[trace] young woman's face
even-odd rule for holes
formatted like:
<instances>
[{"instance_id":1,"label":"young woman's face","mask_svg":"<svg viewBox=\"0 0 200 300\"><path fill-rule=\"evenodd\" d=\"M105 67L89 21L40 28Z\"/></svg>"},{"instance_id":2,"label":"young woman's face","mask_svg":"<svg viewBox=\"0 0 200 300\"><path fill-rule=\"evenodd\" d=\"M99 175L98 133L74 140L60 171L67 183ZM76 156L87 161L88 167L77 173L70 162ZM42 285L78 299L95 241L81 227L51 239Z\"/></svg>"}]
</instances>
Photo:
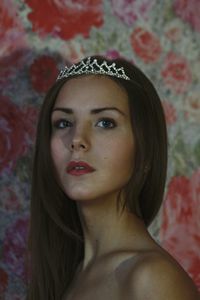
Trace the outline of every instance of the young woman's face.
<instances>
[{"instance_id":1,"label":"young woman's face","mask_svg":"<svg viewBox=\"0 0 200 300\"><path fill-rule=\"evenodd\" d=\"M52 156L61 186L64 191L71 199L79 201L94 200L102 199L106 197L116 197L121 189L126 185L131 176L133 171L134 149L134 139L131 124L129 107L127 94L124 89L111 79L105 76L89 75L71 79L63 85L59 93L53 109L51 118L52 126L51 149Z\"/></svg>"}]
</instances>

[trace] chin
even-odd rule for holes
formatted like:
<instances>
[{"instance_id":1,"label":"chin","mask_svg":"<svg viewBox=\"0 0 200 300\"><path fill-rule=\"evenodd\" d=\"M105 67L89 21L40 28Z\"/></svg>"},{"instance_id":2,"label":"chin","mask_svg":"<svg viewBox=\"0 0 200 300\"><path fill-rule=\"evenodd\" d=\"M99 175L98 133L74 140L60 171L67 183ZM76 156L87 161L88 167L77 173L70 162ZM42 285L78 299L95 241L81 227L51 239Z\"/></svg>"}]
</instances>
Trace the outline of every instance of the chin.
<instances>
[{"instance_id":1,"label":"chin","mask_svg":"<svg viewBox=\"0 0 200 300\"><path fill-rule=\"evenodd\" d=\"M95 197L91 197L91 194L88 194L88 190L87 192L82 191L70 192L64 191L65 193L71 200L76 201L91 201L89 200L95 199Z\"/></svg>"}]
</instances>

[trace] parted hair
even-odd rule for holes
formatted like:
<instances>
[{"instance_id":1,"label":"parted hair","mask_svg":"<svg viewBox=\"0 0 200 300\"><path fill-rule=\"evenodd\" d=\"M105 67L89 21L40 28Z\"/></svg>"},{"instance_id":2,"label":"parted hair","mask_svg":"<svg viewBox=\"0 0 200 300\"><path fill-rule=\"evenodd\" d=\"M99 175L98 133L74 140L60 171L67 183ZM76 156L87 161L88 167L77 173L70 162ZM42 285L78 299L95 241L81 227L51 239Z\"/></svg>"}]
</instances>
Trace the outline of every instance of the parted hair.
<instances>
[{"instance_id":1,"label":"parted hair","mask_svg":"<svg viewBox=\"0 0 200 300\"><path fill-rule=\"evenodd\" d=\"M31 275L27 300L61 300L72 281L77 268L84 256L84 240L76 202L71 200L63 191L57 177L50 150L51 132L51 114L58 94L62 86L73 77L58 80L49 90L42 105L38 121L33 163L31 199L31 211L29 241L29 247L31 262ZM145 74L135 65L123 59L117 59L109 62L115 62L117 67L123 67L130 80L111 77L115 82L125 89L128 97L131 119L135 142L134 171L128 183L124 189L125 193L124 199L119 203L122 210L126 207L131 212L141 218L146 226L149 226L159 210L163 199L167 168L167 134L165 118L161 102L154 86ZM93 56L100 63L107 58L98 56Z\"/></svg>"}]
</instances>

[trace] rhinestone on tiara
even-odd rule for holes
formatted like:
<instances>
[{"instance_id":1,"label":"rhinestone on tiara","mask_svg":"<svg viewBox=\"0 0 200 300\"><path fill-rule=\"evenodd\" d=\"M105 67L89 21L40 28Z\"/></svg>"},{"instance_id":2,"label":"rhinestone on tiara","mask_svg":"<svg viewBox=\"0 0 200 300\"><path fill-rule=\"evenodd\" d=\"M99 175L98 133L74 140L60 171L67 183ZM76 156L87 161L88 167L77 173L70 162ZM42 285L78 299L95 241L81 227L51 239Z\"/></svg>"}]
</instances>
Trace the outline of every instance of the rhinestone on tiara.
<instances>
[{"instance_id":1,"label":"rhinestone on tiara","mask_svg":"<svg viewBox=\"0 0 200 300\"><path fill-rule=\"evenodd\" d=\"M72 76L86 74L95 74L106 75L124 79L126 80L130 80L130 78L126 75L123 67L117 68L115 63L110 64L104 60L100 65L97 60L98 59L93 59L93 61L91 57L88 57L86 61L81 61L81 62L77 64L73 64L70 68L66 66L63 70L61 70L59 76L58 74L57 80L59 80L63 78L67 78Z\"/></svg>"}]
</instances>

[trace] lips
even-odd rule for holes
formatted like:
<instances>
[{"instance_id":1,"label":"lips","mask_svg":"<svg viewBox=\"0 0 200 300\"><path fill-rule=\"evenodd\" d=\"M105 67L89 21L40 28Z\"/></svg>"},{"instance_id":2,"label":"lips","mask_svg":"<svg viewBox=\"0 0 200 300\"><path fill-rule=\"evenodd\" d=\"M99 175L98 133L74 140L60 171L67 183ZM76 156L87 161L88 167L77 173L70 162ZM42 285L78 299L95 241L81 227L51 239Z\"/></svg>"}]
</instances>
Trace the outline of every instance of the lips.
<instances>
[{"instance_id":1,"label":"lips","mask_svg":"<svg viewBox=\"0 0 200 300\"><path fill-rule=\"evenodd\" d=\"M82 175L93 172L94 170L95 172L95 169L85 162L81 161L71 161L68 165L66 170L68 174L76 176Z\"/></svg>"}]
</instances>

